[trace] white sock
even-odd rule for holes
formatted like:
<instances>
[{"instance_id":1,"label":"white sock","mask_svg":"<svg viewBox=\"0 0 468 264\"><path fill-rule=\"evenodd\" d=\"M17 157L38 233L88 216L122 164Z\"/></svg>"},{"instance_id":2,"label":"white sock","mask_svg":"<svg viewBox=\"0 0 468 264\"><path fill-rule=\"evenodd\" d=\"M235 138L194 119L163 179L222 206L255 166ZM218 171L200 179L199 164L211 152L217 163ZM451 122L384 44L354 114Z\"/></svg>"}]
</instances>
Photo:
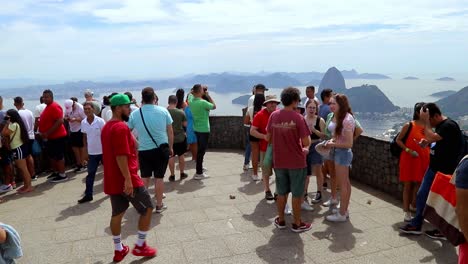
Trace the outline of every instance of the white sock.
<instances>
[{"instance_id":1,"label":"white sock","mask_svg":"<svg viewBox=\"0 0 468 264\"><path fill-rule=\"evenodd\" d=\"M138 231L138 238L136 244L136 245L140 247L143 246L144 243L146 239L147 233L147 231Z\"/></svg>"},{"instance_id":2,"label":"white sock","mask_svg":"<svg viewBox=\"0 0 468 264\"><path fill-rule=\"evenodd\" d=\"M67 174L63 173L58 174L62 177L66 177L66 175Z\"/></svg>"},{"instance_id":3,"label":"white sock","mask_svg":"<svg viewBox=\"0 0 468 264\"><path fill-rule=\"evenodd\" d=\"M123 246L121 242L121 235L117 235L119 236L113 236L113 238L115 250L120 251L121 251L123 250Z\"/></svg>"}]
</instances>

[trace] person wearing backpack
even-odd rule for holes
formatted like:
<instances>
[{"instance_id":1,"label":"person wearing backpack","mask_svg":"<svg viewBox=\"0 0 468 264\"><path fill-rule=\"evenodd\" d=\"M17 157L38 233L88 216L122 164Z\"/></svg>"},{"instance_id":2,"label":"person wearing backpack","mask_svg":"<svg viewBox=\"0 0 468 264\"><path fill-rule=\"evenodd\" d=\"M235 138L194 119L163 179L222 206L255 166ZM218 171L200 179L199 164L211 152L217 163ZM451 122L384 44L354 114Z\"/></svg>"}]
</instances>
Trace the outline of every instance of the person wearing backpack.
<instances>
[{"instance_id":1,"label":"person wearing backpack","mask_svg":"<svg viewBox=\"0 0 468 264\"><path fill-rule=\"evenodd\" d=\"M412 218L410 210L410 204L412 204L415 209L416 205L416 193L427 169L429 165L429 153L430 149L428 147L422 148L417 144L426 136L424 135L425 123L420 118L419 113L424 103L420 102L415 104L414 109L413 120L403 126L396 140L396 142L402 150L399 161L399 178L403 185L403 199L404 221L409 222Z\"/></svg>"}]
</instances>

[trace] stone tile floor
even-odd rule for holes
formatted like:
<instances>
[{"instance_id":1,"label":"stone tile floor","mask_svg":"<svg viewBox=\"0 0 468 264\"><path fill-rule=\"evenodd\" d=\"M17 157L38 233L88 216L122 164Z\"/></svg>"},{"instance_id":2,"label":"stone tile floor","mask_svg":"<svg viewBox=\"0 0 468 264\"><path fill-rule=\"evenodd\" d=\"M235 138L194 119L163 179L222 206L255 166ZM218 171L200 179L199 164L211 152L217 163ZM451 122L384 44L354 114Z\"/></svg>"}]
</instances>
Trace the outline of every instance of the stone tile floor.
<instances>
[{"instance_id":1,"label":"stone tile floor","mask_svg":"<svg viewBox=\"0 0 468 264\"><path fill-rule=\"evenodd\" d=\"M250 174L242 171L243 158L241 153L230 151L215 151L207 153L205 165L211 178L202 182L190 179L194 172L194 163L188 164L190 178L186 180L166 183L166 189L168 210L159 215L154 214L148 242L159 249L158 256L152 259L140 259L129 254L122 263L319 263L457 263L457 250L447 242L434 241L424 236L416 237L400 236L397 230L402 223L403 215L398 200L353 181L352 198L350 209L350 223L329 223L323 219L329 210L316 204L314 212L303 212L303 219L313 222L313 230L298 235L288 230L277 230L272 224L276 209L274 204L265 201L261 182L255 183L250 180ZM96 178L94 202L78 206L77 202L84 190L85 173L72 174L69 181L57 184L47 183L44 177L35 182L36 190L32 193L21 196L13 193L1 196L5 201L0 204L0 221L16 226L22 237L24 256L18 263L92 263L97 264L112 263L113 245L108 226L111 212L110 203L102 191L102 173ZM138 214L130 207L124 219L122 236L125 243L134 246ZM315 189L315 179L311 178L311 192ZM236 199L230 199L229 195L234 195Z\"/></svg>"}]
</instances>

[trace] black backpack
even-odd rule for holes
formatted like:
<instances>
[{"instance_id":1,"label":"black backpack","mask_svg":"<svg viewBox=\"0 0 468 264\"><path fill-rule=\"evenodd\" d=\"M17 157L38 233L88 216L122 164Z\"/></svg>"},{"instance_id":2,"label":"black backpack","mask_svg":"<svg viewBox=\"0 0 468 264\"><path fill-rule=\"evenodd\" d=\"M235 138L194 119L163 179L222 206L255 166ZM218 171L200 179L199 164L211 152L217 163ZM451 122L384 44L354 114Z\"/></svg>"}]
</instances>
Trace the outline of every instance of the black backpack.
<instances>
[{"instance_id":1,"label":"black backpack","mask_svg":"<svg viewBox=\"0 0 468 264\"><path fill-rule=\"evenodd\" d=\"M393 157L399 158L403 150L402 149L397 143L396 141L400 133L401 132L397 133L390 143L390 151ZM408 137L412 128L412 122L409 122L409 126L407 132L403 138L402 141L406 144Z\"/></svg>"}]
</instances>

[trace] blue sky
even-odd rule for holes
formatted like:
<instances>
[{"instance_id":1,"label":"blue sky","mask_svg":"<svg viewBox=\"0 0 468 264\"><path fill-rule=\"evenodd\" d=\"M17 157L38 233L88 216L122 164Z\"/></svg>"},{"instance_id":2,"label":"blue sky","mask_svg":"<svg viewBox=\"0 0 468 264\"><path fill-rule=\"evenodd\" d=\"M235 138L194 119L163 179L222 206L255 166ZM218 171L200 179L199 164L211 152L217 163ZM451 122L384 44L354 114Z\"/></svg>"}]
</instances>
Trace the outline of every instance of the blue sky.
<instances>
[{"instance_id":1,"label":"blue sky","mask_svg":"<svg viewBox=\"0 0 468 264\"><path fill-rule=\"evenodd\" d=\"M399 75L449 75L468 78L468 1L441 0L390 0L386 1L356 0L343 1L289 0L194 0L190 1L150 0L87 0L81 1L61 0L4 0L0 6L0 78L32 78L64 80L113 78L118 79L171 77L191 73L201 73L231 71L253 72L264 71L324 71L332 65L342 69L356 68L359 72L375 72Z\"/></svg>"}]
</instances>

